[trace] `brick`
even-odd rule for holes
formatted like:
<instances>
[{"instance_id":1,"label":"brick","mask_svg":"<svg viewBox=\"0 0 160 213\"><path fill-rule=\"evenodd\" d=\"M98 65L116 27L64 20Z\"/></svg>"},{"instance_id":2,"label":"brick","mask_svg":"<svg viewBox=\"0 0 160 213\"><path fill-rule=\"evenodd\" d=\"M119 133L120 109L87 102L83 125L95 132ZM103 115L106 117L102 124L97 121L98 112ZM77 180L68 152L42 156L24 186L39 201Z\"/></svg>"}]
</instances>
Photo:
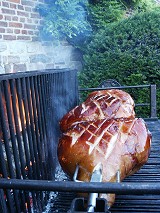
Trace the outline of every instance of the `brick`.
<instances>
[{"instance_id":1,"label":"brick","mask_svg":"<svg viewBox=\"0 0 160 213\"><path fill-rule=\"evenodd\" d=\"M1 21L0 22L0 26L3 27L7 27L7 22Z\"/></svg>"},{"instance_id":2,"label":"brick","mask_svg":"<svg viewBox=\"0 0 160 213\"><path fill-rule=\"evenodd\" d=\"M35 18L39 19L40 17L41 16L37 13L31 13L30 16L31 18Z\"/></svg>"},{"instance_id":3,"label":"brick","mask_svg":"<svg viewBox=\"0 0 160 213\"><path fill-rule=\"evenodd\" d=\"M34 7L35 5L36 4L32 1L26 0L21 0L21 4L24 5L31 6L29 7Z\"/></svg>"},{"instance_id":4,"label":"brick","mask_svg":"<svg viewBox=\"0 0 160 213\"><path fill-rule=\"evenodd\" d=\"M12 4L11 2L10 7L10 8L15 9L17 8L17 5L16 4Z\"/></svg>"},{"instance_id":5,"label":"brick","mask_svg":"<svg viewBox=\"0 0 160 213\"><path fill-rule=\"evenodd\" d=\"M19 21L23 23L24 23L26 19L22 17L21 16Z\"/></svg>"},{"instance_id":6,"label":"brick","mask_svg":"<svg viewBox=\"0 0 160 213\"><path fill-rule=\"evenodd\" d=\"M20 30L19 29L15 29L14 32L16 34L20 34Z\"/></svg>"},{"instance_id":7,"label":"brick","mask_svg":"<svg viewBox=\"0 0 160 213\"><path fill-rule=\"evenodd\" d=\"M13 16L12 19L12 21L18 21L18 16Z\"/></svg>"},{"instance_id":8,"label":"brick","mask_svg":"<svg viewBox=\"0 0 160 213\"><path fill-rule=\"evenodd\" d=\"M14 72L21 72L26 71L26 64L15 64L13 67Z\"/></svg>"},{"instance_id":9,"label":"brick","mask_svg":"<svg viewBox=\"0 0 160 213\"><path fill-rule=\"evenodd\" d=\"M15 3L20 3L20 0L7 0L7 1Z\"/></svg>"},{"instance_id":10,"label":"brick","mask_svg":"<svg viewBox=\"0 0 160 213\"><path fill-rule=\"evenodd\" d=\"M3 7L8 7L9 9L9 3L3 1L2 4Z\"/></svg>"},{"instance_id":11,"label":"brick","mask_svg":"<svg viewBox=\"0 0 160 213\"><path fill-rule=\"evenodd\" d=\"M29 36L17 36L17 40L31 40L31 37Z\"/></svg>"},{"instance_id":12,"label":"brick","mask_svg":"<svg viewBox=\"0 0 160 213\"><path fill-rule=\"evenodd\" d=\"M39 25L39 20L34 20L34 24Z\"/></svg>"},{"instance_id":13,"label":"brick","mask_svg":"<svg viewBox=\"0 0 160 213\"><path fill-rule=\"evenodd\" d=\"M27 12L17 11L17 15L20 16L30 17L29 16L29 14Z\"/></svg>"},{"instance_id":14,"label":"brick","mask_svg":"<svg viewBox=\"0 0 160 213\"><path fill-rule=\"evenodd\" d=\"M31 55L30 58L30 62L32 63L36 63L40 62L45 63L50 63L51 61L51 59L47 56L43 54L37 54L35 55Z\"/></svg>"},{"instance_id":15,"label":"brick","mask_svg":"<svg viewBox=\"0 0 160 213\"><path fill-rule=\"evenodd\" d=\"M11 16L6 15L5 17L4 17L6 21L11 21Z\"/></svg>"},{"instance_id":16,"label":"brick","mask_svg":"<svg viewBox=\"0 0 160 213\"><path fill-rule=\"evenodd\" d=\"M2 8L2 13L7 14L15 15L15 10L7 9Z\"/></svg>"},{"instance_id":17,"label":"brick","mask_svg":"<svg viewBox=\"0 0 160 213\"><path fill-rule=\"evenodd\" d=\"M39 38L36 36L32 36L32 40L33 42L38 41L39 41Z\"/></svg>"},{"instance_id":18,"label":"brick","mask_svg":"<svg viewBox=\"0 0 160 213\"><path fill-rule=\"evenodd\" d=\"M5 29L4 28L0 28L0 33L5 33Z\"/></svg>"},{"instance_id":19,"label":"brick","mask_svg":"<svg viewBox=\"0 0 160 213\"><path fill-rule=\"evenodd\" d=\"M27 30L22 30L21 33L27 35L28 34Z\"/></svg>"},{"instance_id":20,"label":"brick","mask_svg":"<svg viewBox=\"0 0 160 213\"><path fill-rule=\"evenodd\" d=\"M13 29L6 29L6 33L8 33L12 34L13 33Z\"/></svg>"},{"instance_id":21,"label":"brick","mask_svg":"<svg viewBox=\"0 0 160 213\"><path fill-rule=\"evenodd\" d=\"M8 63L19 63L20 61L20 57L18 56L8 56Z\"/></svg>"},{"instance_id":22,"label":"brick","mask_svg":"<svg viewBox=\"0 0 160 213\"><path fill-rule=\"evenodd\" d=\"M16 22L10 22L9 25L9 27L22 28L22 23Z\"/></svg>"},{"instance_id":23,"label":"brick","mask_svg":"<svg viewBox=\"0 0 160 213\"><path fill-rule=\"evenodd\" d=\"M36 29L36 25L24 24L24 28L27 29L31 29L35 30Z\"/></svg>"},{"instance_id":24,"label":"brick","mask_svg":"<svg viewBox=\"0 0 160 213\"><path fill-rule=\"evenodd\" d=\"M34 32L29 30L28 33L30 35L34 35Z\"/></svg>"},{"instance_id":25,"label":"brick","mask_svg":"<svg viewBox=\"0 0 160 213\"><path fill-rule=\"evenodd\" d=\"M24 10L24 7L21 5L19 5L17 6L19 10Z\"/></svg>"},{"instance_id":26,"label":"brick","mask_svg":"<svg viewBox=\"0 0 160 213\"><path fill-rule=\"evenodd\" d=\"M27 7L26 5L25 10L27 12L31 12L32 11L31 7Z\"/></svg>"},{"instance_id":27,"label":"brick","mask_svg":"<svg viewBox=\"0 0 160 213\"><path fill-rule=\"evenodd\" d=\"M32 23L32 19L28 18L27 21L27 23L31 24Z\"/></svg>"},{"instance_id":28,"label":"brick","mask_svg":"<svg viewBox=\"0 0 160 213\"><path fill-rule=\"evenodd\" d=\"M12 71L12 69L11 64L5 64L4 68L5 66L5 73L11 73Z\"/></svg>"},{"instance_id":29,"label":"brick","mask_svg":"<svg viewBox=\"0 0 160 213\"><path fill-rule=\"evenodd\" d=\"M3 39L6 40L16 40L16 36L14 35L3 35Z\"/></svg>"},{"instance_id":30,"label":"brick","mask_svg":"<svg viewBox=\"0 0 160 213\"><path fill-rule=\"evenodd\" d=\"M3 18L3 15L0 14L0 20L4 19Z\"/></svg>"}]
</instances>

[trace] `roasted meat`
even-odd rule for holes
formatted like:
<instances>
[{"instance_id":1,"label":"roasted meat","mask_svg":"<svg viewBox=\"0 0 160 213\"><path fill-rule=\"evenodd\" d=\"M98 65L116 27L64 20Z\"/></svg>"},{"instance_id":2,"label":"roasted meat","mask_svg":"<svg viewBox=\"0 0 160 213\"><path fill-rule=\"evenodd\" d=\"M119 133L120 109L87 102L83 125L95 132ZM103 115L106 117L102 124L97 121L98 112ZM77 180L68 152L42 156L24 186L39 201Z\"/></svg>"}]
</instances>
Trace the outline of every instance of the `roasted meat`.
<instances>
[{"instance_id":1,"label":"roasted meat","mask_svg":"<svg viewBox=\"0 0 160 213\"><path fill-rule=\"evenodd\" d=\"M133 118L135 117L134 106L134 102L130 95L122 90L113 89L111 90L105 90L92 92L88 97L87 100L69 112L61 119L60 124L61 129L63 132L65 131L73 125L80 122L87 121L94 121L103 119L108 118L108 119L112 118L116 119L117 118Z\"/></svg>"},{"instance_id":2,"label":"roasted meat","mask_svg":"<svg viewBox=\"0 0 160 213\"><path fill-rule=\"evenodd\" d=\"M92 93L87 100L87 104L83 103L80 107L84 104L88 111L94 108L91 113L87 113L85 118L84 111L76 117L77 114L73 113L74 109L62 118L61 126L64 122L64 118L67 118L66 126L68 126L64 132L59 142L58 149L58 155L59 161L63 169L69 176L73 176L77 163L79 166L78 179L82 181L89 181L94 168L98 163L102 163L102 172L103 182L115 182L117 172L120 171L120 177L121 181L126 177L138 171L143 164L145 164L148 159L151 141L151 135L143 119L139 118L134 118L135 114L133 108L134 104L131 97L128 94L127 98L122 97L125 93L123 91L120 97L121 91L115 90L109 90L109 92L104 91ZM114 203L114 195L106 195L110 206ZM71 115L74 115L73 123L67 123ZM113 113L108 113L107 109L113 105ZM108 97L110 93L110 99L102 98L104 92ZM93 102L96 105L92 108L89 104L89 102L92 106ZM109 100L115 100L116 95L116 99L115 103ZM114 94L113 98L111 98L111 94ZM101 98L103 101L99 102ZM115 104L117 109L115 111ZM117 94L119 95L117 99ZM109 105L107 101L111 104ZM124 116L128 115L128 117Z\"/></svg>"}]
</instances>

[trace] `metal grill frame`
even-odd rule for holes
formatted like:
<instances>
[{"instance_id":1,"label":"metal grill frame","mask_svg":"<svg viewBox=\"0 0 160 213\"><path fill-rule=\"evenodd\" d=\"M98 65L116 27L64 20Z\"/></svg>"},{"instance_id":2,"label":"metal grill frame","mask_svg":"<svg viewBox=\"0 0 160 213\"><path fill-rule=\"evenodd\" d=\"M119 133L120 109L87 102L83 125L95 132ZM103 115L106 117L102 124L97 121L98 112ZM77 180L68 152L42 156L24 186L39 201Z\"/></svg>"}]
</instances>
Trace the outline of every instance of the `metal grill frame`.
<instances>
[{"instance_id":1,"label":"metal grill frame","mask_svg":"<svg viewBox=\"0 0 160 213\"><path fill-rule=\"evenodd\" d=\"M160 184L156 182L148 183L138 182L140 183L132 183L128 182L120 183L77 183L70 181L54 181L55 166L57 166L56 147L56 143L52 143L48 150L48 146L51 141L57 141L57 137L60 133L58 125L58 121L62 116L66 112L75 106L78 102L79 95L78 92L78 83L76 75L76 71L65 69L62 70L50 70L10 74L0 75L0 83L2 90L0 90L0 100L1 126L3 133L3 138L5 142L6 153L9 152L9 146L7 129L10 129L10 136L13 142L14 141L15 133L14 127L16 130L16 134L19 138L19 149L22 150L19 126L16 110L16 96L19 101L19 113L21 117L22 133L23 141L27 144L27 140L31 141L30 136L33 140L33 144L31 146L30 155L35 157L31 160L36 162L36 165L30 166L30 156L26 157L28 160L28 176L26 177L25 169L26 165L23 158L22 151L20 151L20 162L15 162L17 171L15 176L12 166L12 159L9 153L7 157L10 176L8 179L8 172L4 160L2 147L0 144L0 161L3 174L3 178L0 178L0 203L2 212L16 212L28 212L32 212L33 206L39 213L43 211L47 203L50 191L61 192L88 192L126 194L151 194L160 195ZM150 94L151 120L157 120L156 109L156 85L140 85L132 87L133 88L141 88L145 87L149 88ZM65 106L65 110L59 114L54 112L54 107L59 108L63 101L59 100L57 104L56 100L61 93L63 98L67 95ZM10 96L8 93L8 81L12 92L12 103L15 113L14 118L15 126L13 123L12 116L9 116L11 103L10 102ZM5 96L8 119L10 126L7 126L2 98L2 92ZM113 89L112 88L89 88L79 89L80 92L85 90L90 91L105 89ZM118 89L132 88L122 86L120 87L113 87ZM55 137L55 132L49 127L54 126L57 133ZM29 96L32 101L32 105L26 100ZM26 139L25 131L29 132L28 139ZM44 146L39 145L43 140L45 141ZM37 120L36 114L40 115L40 119ZM17 89L17 94L14 93L15 86ZM31 115L28 121L27 119L28 113ZM25 122L23 119L23 113L25 113ZM16 156L16 148L13 147ZM71 92L70 96L66 91ZM26 145L25 150L29 149ZM54 161L53 165L49 164ZM41 99L39 96L41 93ZM35 139L35 134L37 134Z\"/></svg>"},{"instance_id":2,"label":"metal grill frame","mask_svg":"<svg viewBox=\"0 0 160 213\"><path fill-rule=\"evenodd\" d=\"M3 178L17 181L21 180L25 183L28 179L37 181L44 180L54 180L55 170L57 163L57 147L58 137L60 133L58 122L61 116L77 104L78 94L77 71L75 70L64 69L60 70L54 69L56 70L45 70L21 73L9 74L0 75L0 129L1 133L0 152L0 171L1 175L0 182ZM1 187L0 194L0 205L3 212L32 212L33 209L37 209L38 212L43 212L50 194L45 190L41 191L38 186L36 191L30 190L27 187L25 191L20 189L15 190L11 183L9 190L3 186ZM68 97L64 99L65 95Z\"/></svg>"}]
</instances>

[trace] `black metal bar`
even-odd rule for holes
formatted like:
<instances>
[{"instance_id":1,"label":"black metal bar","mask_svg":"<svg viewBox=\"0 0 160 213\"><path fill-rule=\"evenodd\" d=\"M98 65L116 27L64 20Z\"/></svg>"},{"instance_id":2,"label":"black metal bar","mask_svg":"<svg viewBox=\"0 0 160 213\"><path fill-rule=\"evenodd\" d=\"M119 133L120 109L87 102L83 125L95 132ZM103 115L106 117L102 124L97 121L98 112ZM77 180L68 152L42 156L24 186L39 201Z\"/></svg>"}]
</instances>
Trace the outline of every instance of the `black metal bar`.
<instances>
[{"instance_id":1,"label":"black metal bar","mask_svg":"<svg viewBox=\"0 0 160 213\"><path fill-rule=\"evenodd\" d=\"M148 103L144 103L140 104L135 104L135 106L150 106L150 104Z\"/></svg>"},{"instance_id":2,"label":"black metal bar","mask_svg":"<svg viewBox=\"0 0 160 213\"><path fill-rule=\"evenodd\" d=\"M0 74L0 82L1 80L16 79L26 77L38 76L41 75L48 74L61 73L63 76L63 73L69 72L72 70L68 69L45 69L45 70L29 71L25 72L11 73L4 74Z\"/></svg>"},{"instance_id":3,"label":"black metal bar","mask_svg":"<svg viewBox=\"0 0 160 213\"><path fill-rule=\"evenodd\" d=\"M41 117L40 105L39 100L38 88L37 83L37 77L36 77L32 80L34 80L34 84L35 98L35 105L37 113L36 118L35 132L37 139L37 146L39 154L40 165L41 173L41 179L45 178L44 177L44 170L42 162L43 161L42 158L43 160L42 140L43 140L42 137Z\"/></svg>"},{"instance_id":4,"label":"black metal bar","mask_svg":"<svg viewBox=\"0 0 160 213\"><path fill-rule=\"evenodd\" d=\"M151 112L150 112L151 114L151 118L157 118L157 114L156 101L156 85L150 85L150 108Z\"/></svg>"},{"instance_id":5,"label":"black metal bar","mask_svg":"<svg viewBox=\"0 0 160 213\"><path fill-rule=\"evenodd\" d=\"M33 162L32 163L34 174L33 174L35 179L39 178L40 177L39 166L38 161L39 161L37 149L36 138L35 134L34 130L35 132L34 121L33 111L32 102L32 96L31 92L32 93L30 85L30 80L32 80L28 77L27 79L26 77L26 88L27 92L28 106L30 121L30 125L32 137L32 141L34 156Z\"/></svg>"},{"instance_id":6,"label":"black metal bar","mask_svg":"<svg viewBox=\"0 0 160 213\"><path fill-rule=\"evenodd\" d=\"M23 176L24 180L26 178L25 163L24 155L23 153L23 149L21 141L21 136L19 123L18 119L18 115L17 96L16 91L15 80L11 79L10 82L11 102L12 100L13 113L15 124L16 135L17 139L19 155L17 155L17 157L20 161L21 167L21 177ZM25 196L23 191L20 191L20 197L22 201L22 203L23 211L26 212L25 205Z\"/></svg>"},{"instance_id":7,"label":"black metal bar","mask_svg":"<svg viewBox=\"0 0 160 213\"><path fill-rule=\"evenodd\" d=\"M24 107L26 122L26 126L28 139L29 145L30 155L30 159L33 172L31 177L32 178L36 179L36 169L34 161L35 161L34 157L33 140L31 132L31 122L29 118L30 118L28 106L29 102L30 104L30 99L27 95L27 91L26 87L27 87L26 83L27 79L26 78L22 78L22 92L24 99L23 97ZM36 201L35 193L33 190L32 193L33 202L35 205Z\"/></svg>"},{"instance_id":8,"label":"black metal bar","mask_svg":"<svg viewBox=\"0 0 160 213\"><path fill-rule=\"evenodd\" d=\"M18 148L16 142L15 136L15 132L13 118L13 112L11 108L11 101L9 89L9 85L8 81L4 81L4 93L6 101L6 106L8 119L10 132L12 146L13 152L14 162L13 161L12 163L12 167L15 162L15 167L16 177L20 179L21 178L21 174L19 161L18 154ZM18 191L13 191L17 212L21 212L20 208L19 195ZM14 178L14 175L13 177L10 178ZM24 196L23 199L24 201Z\"/></svg>"},{"instance_id":9,"label":"black metal bar","mask_svg":"<svg viewBox=\"0 0 160 213\"><path fill-rule=\"evenodd\" d=\"M29 114L28 105L29 99L27 99L26 84L26 78L22 78L22 91L23 99L24 107L25 117L26 127L28 139L29 147L28 147L29 149L27 150L30 150L30 160L32 163L33 165L34 159L33 145L32 140L33 142L32 138L30 126ZM37 173L35 171L34 165L33 167L32 165L33 173L29 174L32 176L30 176L31 180L33 178L33 174Z\"/></svg>"},{"instance_id":10,"label":"black metal bar","mask_svg":"<svg viewBox=\"0 0 160 213\"><path fill-rule=\"evenodd\" d=\"M8 174L6 166L6 162L5 162L3 150L2 145L2 141L0 141L0 166L1 172L4 178L7 178L8 176ZM8 201L8 206L10 211L13 212L14 212L13 205L14 207L13 199L12 201L12 196L10 190L6 190L6 197Z\"/></svg>"},{"instance_id":11,"label":"black metal bar","mask_svg":"<svg viewBox=\"0 0 160 213\"><path fill-rule=\"evenodd\" d=\"M15 162L16 176L19 180L21 177L20 164L18 156L19 155L18 152L18 147L17 147L15 131L14 126L15 126L13 118L13 112L11 106L11 99L9 89L10 88L8 82L9 81L4 81L4 91L6 102L6 104L8 119L10 131L10 135L12 144L14 159Z\"/></svg>"},{"instance_id":12,"label":"black metal bar","mask_svg":"<svg viewBox=\"0 0 160 213\"><path fill-rule=\"evenodd\" d=\"M17 98L15 82L14 80L10 80L11 96L13 109L13 113L15 122L16 135L18 144L19 157L21 165L21 174L25 180L26 176L26 172L25 169L26 163L25 165L25 160L23 152L23 149L21 141L21 135L19 123L18 116L18 111Z\"/></svg>"},{"instance_id":13,"label":"black metal bar","mask_svg":"<svg viewBox=\"0 0 160 213\"><path fill-rule=\"evenodd\" d=\"M6 212L8 212L7 207L5 200L5 195L3 190L1 188L0 191L0 207L1 211L5 213Z\"/></svg>"},{"instance_id":14,"label":"black metal bar","mask_svg":"<svg viewBox=\"0 0 160 213\"><path fill-rule=\"evenodd\" d=\"M13 166L13 162L14 164L12 157L11 151L13 146L9 140L9 132L8 134L9 129L9 125L7 125L8 120L7 109L5 113L4 107L6 106L4 106L2 101L5 97L3 96L2 98L2 93L0 89L0 108L1 120L1 124L3 135L4 142L5 148L7 159L6 158L6 163L8 166L8 172L5 170L4 176L7 177L7 175L11 178L15 178L15 172ZM15 207L16 205L17 212L20 212L20 208L18 198L18 193L15 189L13 192L13 194L15 202ZM6 93L6 88L4 88L4 89ZM9 114L11 113L10 111ZM7 130L8 128L8 132ZM8 91L8 88L7 89ZM6 174L7 173L9 174Z\"/></svg>"},{"instance_id":15,"label":"black metal bar","mask_svg":"<svg viewBox=\"0 0 160 213\"><path fill-rule=\"evenodd\" d=\"M36 139L34 144L37 151L36 159L36 163L38 167L37 173L38 175L38 179L42 179L43 177L44 172L41 170L43 170L42 163L42 156L41 149L40 138L39 133L40 135L38 124L38 120L40 115L38 113L37 107L38 103L36 102L37 100L36 94L35 81L34 82L35 77L31 77L30 82L31 90L32 106L33 113L34 125L34 129L33 133L35 136L34 138ZM42 204L43 196L41 192L37 192L37 204L40 211L43 207Z\"/></svg>"},{"instance_id":16,"label":"black metal bar","mask_svg":"<svg viewBox=\"0 0 160 213\"><path fill-rule=\"evenodd\" d=\"M42 113L40 109L40 99L39 95L40 96L38 88L38 84L37 75L34 79L35 96L35 103L37 111L37 120L38 118L37 126L37 130L36 132L38 140L37 142L39 151L40 158L41 174L41 179L45 179L45 172L44 163L43 163L45 159L44 152L43 144L43 140L42 123ZM39 205L39 209L43 209L44 203L44 194L41 192L39 192L39 196L40 200L38 203Z\"/></svg>"},{"instance_id":17,"label":"black metal bar","mask_svg":"<svg viewBox=\"0 0 160 213\"><path fill-rule=\"evenodd\" d=\"M12 158L10 150L9 138L8 127L8 122L7 115L4 109L4 106L2 100L4 99L4 95L2 98L2 93L0 89L0 107L1 123L1 127L2 129L4 142L7 159L8 165L8 176L9 176L13 178L15 177L15 174L13 170L12 163Z\"/></svg>"},{"instance_id":18,"label":"black metal bar","mask_svg":"<svg viewBox=\"0 0 160 213\"><path fill-rule=\"evenodd\" d=\"M133 183L127 182L115 183L107 182L109 183L100 182L102 183L86 182L82 182L78 183L71 181L54 181L38 180L40 181L34 180L27 180L11 179L7 179L4 178L0 179L0 188L11 189L9 188L16 189L39 190L55 191L64 192L86 192L90 193L91 192L106 193L127 194L152 194L159 195L160 193L160 182L145 183L143 182Z\"/></svg>"},{"instance_id":19,"label":"black metal bar","mask_svg":"<svg viewBox=\"0 0 160 213\"><path fill-rule=\"evenodd\" d=\"M23 108L24 106L22 101L23 99L22 95L22 91L21 80L23 79L17 79L16 84L17 93L18 101L19 110L20 114L20 118L22 127L22 134L23 140L21 140L21 144L23 141L24 148L24 152L23 152L25 155L26 165L25 170L27 167L27 172L26 177L27 177L31 178L32 176L32 168L30 164L30 157L28 140L26 130L25 121L24 108ZM26 190L25 195L27 204L27 208L29 212L31 212L30 199L29 193Z\"/></svg>"},{"instance_id":20,"label":"black metal bar","mask_svg":"<svg viewBox=\"0 0 160 213\"><path fill-rule=\"evenodd\" d=\"M44 100L43 98L45 113L46 122L46 126L47 140L48 140L46 145L47 147L48 152L47 155L47 160L49 163L51 159L52 161L52 157L51 157L53 153L51 149L49 148L50 144L49 145L50 141L54 140L51 136L50 131L51 127L50 122L51 122L50 111L51 110L50 106L49 93L49 89L48 74L47 74L45 75L41 78L42 82L43 94ZM54 174L53 175L52 169L48 163L47 167L48 173L48 179L52 179Z\"/></svg>"},{"instance_id":21,"label":"black metal bar","mask_svg":"<svg viewBox=\"0 0 160 213\"><path fill-rule=\"evenodd\" d=\"M26 131L25 120L26 120L24 112L24 106L22 102L23 98L22 97L22 92L21 79L17 79L16 84L17 91L18 101L19 109L20 113L20 117L22 128L23 143L24 145L24 151L26 159L26 164L28 172L29 179L30 178L32 178L32 168L30 164L30 158L29 149L27 136Z\"/></svg>"},{"instance_id":22,"label":"black metal bar","mask_svg":"<svg viewBox=\"0 0 160 213\"><path fill-rule=\"evenodd\" d=\"M143 88L150 87L150 85L136 85L134 86L125 86L111 87L106 87L100 88L102 87L92 88L79 88L79 91L90 91L103 90L116 89L120 89L135 88Z\"/></svg>"},{"instance_id":23,"label":"black metal bar","mask_svg":"<svg viewBox=\"0 0 160 213\"><path fill-rule=\"evenodd\" d=\"M41 135L42 145L43 147L42 148L43 152L42 161L45 175L44 178L45 179L47 180L48 179L47 164L48 151L47 140L46 123L45 111L44 106L44 101L43 88L41 83L41 79L39 75L37 81L38 86L39 96L40 105L41 119L42 131Z\"/></svg>"},{"instance_id":24,"label":"black metal bar","mask_svg":"<svg viewBox=\"0 0 160 213\"><path fill-rule=\"evenodd\" d=\"M32 76L30 79L30 90L31 94L32 106L32 111L33 121L32 121L34 125L34 127L32 124L32 135L34 139L34 147L36 160L37 172L37 178L40 179L41 179L41 172L40 155L38 145L38 138L36 138L40 136L38 136L38 132L37 123L38 123L37 112L35 100L35 96L34 81Z\"/></svg>"}]
</instances>

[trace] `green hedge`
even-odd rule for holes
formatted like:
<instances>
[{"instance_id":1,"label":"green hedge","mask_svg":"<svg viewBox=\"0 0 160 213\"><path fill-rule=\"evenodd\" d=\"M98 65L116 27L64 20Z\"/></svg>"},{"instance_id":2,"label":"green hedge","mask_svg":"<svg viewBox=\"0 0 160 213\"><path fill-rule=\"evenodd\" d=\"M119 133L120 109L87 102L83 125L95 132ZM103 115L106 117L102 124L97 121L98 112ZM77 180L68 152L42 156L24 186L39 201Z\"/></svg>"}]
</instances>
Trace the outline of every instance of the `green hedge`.
<instances>
[{"instance_id":1,"label":"green hedge","mask_svg":"<svg viewBox=\"0 0 160 213\"><path fill-rule=\"evenodd\" d=\"M80 87L93 87L98 86L101 81L108 79L116 79L122 85L156 84L157 84L158 88L157 97L158 112L160 116L160 91L159 87L160 77L160 29L159 25L160 21L160 8L158 8L153 11L138 14L134 16L107 26L106 28L97 34L87 48L84 57L85 62L84 65L84 70L79 74ZM133 94L134 98L140 102L144 101L145 97L144 96L145 92L139 90L139 93ZM147 114L143 109L143 117Z\"/></svg>"}]
</instances>

